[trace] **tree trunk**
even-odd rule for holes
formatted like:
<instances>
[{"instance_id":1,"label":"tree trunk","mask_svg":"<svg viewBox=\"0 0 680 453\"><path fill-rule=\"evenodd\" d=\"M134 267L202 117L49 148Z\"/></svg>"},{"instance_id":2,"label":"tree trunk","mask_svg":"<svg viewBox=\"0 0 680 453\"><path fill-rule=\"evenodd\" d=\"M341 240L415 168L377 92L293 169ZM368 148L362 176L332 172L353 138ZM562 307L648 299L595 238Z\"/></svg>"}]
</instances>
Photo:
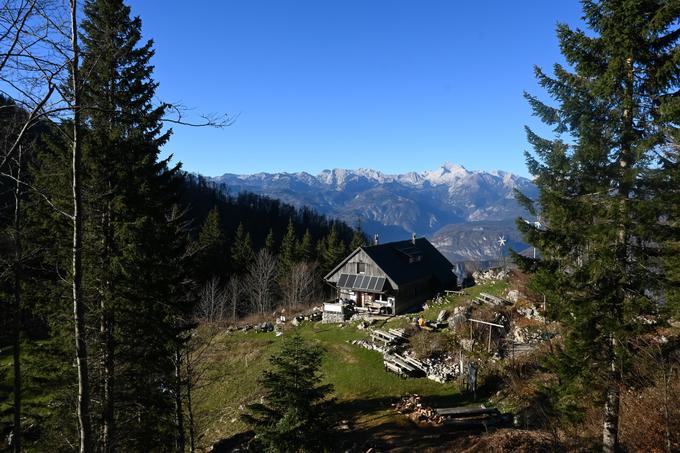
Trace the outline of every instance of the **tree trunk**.
<instances>
[{"instance_id":1,"label":"tree trunk","mask_svg":"<svg viewBox=\"0 0 680 453\"><path fill-rule=\"evenodd\" d=\"M187 354L186 362L187 378L187 405L188 417L189 429L190 451L191 453L195 453L195 432L193 411L192 402L192 394L191 392L193 384L193 371L191 361L189 355Z\"/></svg>"},{"instance_id":2,"label":"tree trunk","mask_svg":"<svg viewBox=\"0 0 680 453\"><path fill-rule=\"evenodd\" d=\"M113 397L114 373L114 349L113 340L114 318L113 309L110 305L112 292L112 284L110 272L110 260L112 233L111 228L111 203L107 201L105 212L102 218L102 252L100 265L102 278L100 296L100 306L101 310L100 329L102 356L102 386L103 390L102 403L101 450L106 453L114 450L113 444L114 430L114 401ZM110 181L108 187L109 193L111 189Z\"/></svg>"},{"instance_id":3,"label":"tree trunk","mask_svg":"<svg viewBox=\"0 0 680 453\"><path fill-rule=\"evenodd\" d=\"M610 382L606 392L603 421L603 453L615 453L618 448L618 429L619 419L620 397L619 383L620 379L620 373L616 365L615 357L612 353L612 366Z\"/></svg>"},{"instance_id":4,"label":"tree trunk","mask_svg":"<svg viewBox=\"0 0 680 453\"><path fill-rule=\"evenodd\" d=\"M72 222L73 228L72 251L72 289L76 359L78 378L78 390L77 413L80 436L79 452L84 453L91 451L91 435L90 402L85 323L85 309L82 294L82 202L81 174L82 158L80 131L81 122L80 111L80 84L77 9L77 0L70 0L71 28L71 44L73 56L70 69L71 75L73 111L72 144L72 195L73 207Z\"/></svg>"},{"instance_id":5,"label":"tree trunk","mask_svg":"<svg viewBox=\"0 0 680 453\"><path fill-rule=\"evenodd\" d=\"M623 103L622 129L619 159L620 172L619 179L619 199L620 221L618 229L617 260L628 277L629 243L629 202L634 180L633 168L635 164L635 157L631 147L633 136L634 78L633 57L626 59L627 73ZM618 448L618 432L620 405L620 384L622 380L622 374L618 363L617 340L615 332L610 332L609 358L610 364L609 382L606 392L603 420L603 451L607 453L614 453ZM626 288L621 288L621 299L612 309L618 327L623 325L624 320L623 311L623 305L627 297Z\"/></svg>"},{"instance_id":6,"label":"tree trunk","mask_svg":"<svg viewBox=\"0 0 680 453\"><path fill-rule=\"evenodd\" d=\"M181 361L182 361L180 348L177 345L175 353L175 407L176 429L176 453L183 453L185 450L185 445L184 424L182 407L181 386L182 382L181 375Z\"/></svg>"},{"instance_id":7,"label":"tree trunk","mask_svg":"<svg viewBox=\"0 0 680 453\"><path fill-rule=\"evenodd\" d=\"M662 374L664 382L664 406L665 444L666 452L671 453L672 449L671 436L670 422L669 399L669 379L668 374L672 374L672 369L670 365L665 362L663 364L663 372Z\"/></svg>"},{"instance_id":8,"label":"tree trunk","mask_svg":"<svg viewBox=\"0 0 680 453\"><path fill-rule=\"evenodd\" d=\"M108 312L103 312L101 322L101 327L103 355L102 361L103 369L103 388L102 405L101 450L105 453L113 451L114 419L113 385L114 375L113 344L112 336L113 322L113 318L112 314ZM108 307L101 307L108 310Z\"/></svg>"},{"instance_id":9,"label":"tree trunk","mask_svg":"<svg viewBox=\"0 0 680 453\"><path fill-rule=\"evenodd\" d=\"M13 292L14 300L13 313L14 317L13 322L13 376L14 380L13 385L14 398L13 419L13 434L12 445L15 453L19 453L21 450L22 431L21 422L21 394L22 390L21 359L21 326L22 322L21 315L22 306L21 301L22 263L21 218L21 202L22 192L21 190L22 150L21 144L18 148L18 164L15 189L15 208L13 221L14 233L14 273Z\"/></svg>"}]
</instances>

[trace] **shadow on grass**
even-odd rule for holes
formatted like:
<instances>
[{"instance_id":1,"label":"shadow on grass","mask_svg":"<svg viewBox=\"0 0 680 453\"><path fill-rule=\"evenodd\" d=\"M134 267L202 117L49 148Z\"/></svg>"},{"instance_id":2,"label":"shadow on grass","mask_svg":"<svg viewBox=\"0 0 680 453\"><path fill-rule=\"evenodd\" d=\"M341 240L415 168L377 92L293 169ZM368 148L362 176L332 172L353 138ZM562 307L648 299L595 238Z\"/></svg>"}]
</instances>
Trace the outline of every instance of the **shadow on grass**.
<instances>
[{"instance_id":1,"label":"shadow on grass","mask_svg":"<svg viewBox=\"0 0 680 453\"><path fill-rule=\"evenodd\" d=\"M406 416L395 411L392 405L397 403L400 397L359 399L335 402L332 407L332 411L341 428L328 438L327 451L356 452L364 452L371 448L376 452L389 451L401 452L424 451L449 451L457 446L465 444L467 438L472 434L479 433L480 430L463 429L449 426L433 426L426 423L417 423ZM467 394L455 394L447 396L422 396L423 404L433 407L454 407L475 404ZM214 447L213 453L230 452L246 443L252 438L253 432L247 432L219 441Z\"/></svg>"},{"instance_id":2,"label":"shadow on grass","mask_svg":"<svg viewBox=\"0 0 680 453\"><path fill-rule=\"evenodd\" d=\"M445 426L433 426L426 423L417 423L406 416L395 411L393 407L401 398L386 398L360 399L336 402L333 407L334 415L340 420L348 422L348 429L338 432L333 439L333 451L367 451L370 447L377 451L413 451L436 450L444 444L449 445L481 431ZM465 406L479 404L489 391L483 388L478 393L477 402L473 401L471 394L464 394L421 396L423 405L436 408Z\"/></svg>"}]
</instances>

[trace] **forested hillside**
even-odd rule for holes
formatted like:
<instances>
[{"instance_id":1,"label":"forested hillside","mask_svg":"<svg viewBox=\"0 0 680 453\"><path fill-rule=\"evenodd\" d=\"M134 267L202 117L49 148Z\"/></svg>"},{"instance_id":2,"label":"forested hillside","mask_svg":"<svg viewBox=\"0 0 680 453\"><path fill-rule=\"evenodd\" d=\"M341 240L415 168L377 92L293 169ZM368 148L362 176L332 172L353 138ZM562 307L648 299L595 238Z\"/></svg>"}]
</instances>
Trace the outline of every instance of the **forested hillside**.
<instances>
[{"instance_id":1,"label":"forested hillside","mask_svg":"<svg viewBox=\"0 0 680 453\"><path fill-rule=\"evenodd\" d=\"M8 2L2 9L4 31L0 74L10 96L3 97L0 112L0 257L0 449L19 451L183 451L187 444L185 356L197 315L215 319L216 294L220 296L220 316L226 317L226 283L231 282L229 317L267 312L284 303L297 304L322 296L317 273L334 265L362 236L343 223L257 195L244 193L230 197L159 156L162 148L172 136L170 125L186 124L173 114L175 106L157 101L152 62L154 51L151 41L142 40L141 22L121 0L91 0L84 2ZM297 269L307 280L289 282L282 280L280 268ZM209 120L199 126L224 127L225 123Z\"/></svg>"},{"instance_id":2,"label":"forested hillside","mask_svg":"<svg viewBox=\"0 0 680 453\"><path fill-rule=\"evenodd\" d=\"M201 227L208 219L212 210L216 210L219 222L219 228L222 233L225 244L231 244L236 237L239 225L250 235L254 250L258 250L266 246L269 237L273 252L280 251L291 224L297 247L303 247L306 259L324 261L319 247L328 242L331 231L335 230L335 238L330 238L331 242L340 241L345 247L349 247L355 235L355 229L343 222L332 219L306 207L297 208L279 200L248 192L230 194L222 188L200 176L184 174L181 190L181 204L187 208L187 214L192 220L194 227ZM227 246L222 249L224 259L229 262L229 251ZM234 270L231 265L226 270ZM211 217L210 222L216 220Z\"/></svg>"}]
</instances>

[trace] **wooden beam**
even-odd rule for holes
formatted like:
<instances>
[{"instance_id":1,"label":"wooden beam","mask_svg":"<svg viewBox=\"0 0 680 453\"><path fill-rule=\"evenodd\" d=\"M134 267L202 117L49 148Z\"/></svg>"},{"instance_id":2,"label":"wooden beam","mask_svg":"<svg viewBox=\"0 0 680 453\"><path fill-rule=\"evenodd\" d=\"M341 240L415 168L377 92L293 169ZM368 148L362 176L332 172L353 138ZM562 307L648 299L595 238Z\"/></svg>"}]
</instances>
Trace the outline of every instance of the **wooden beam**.
<instances>
[{"instance_id":1,"label":"wooden beam","mask_svg":"<svg viewBox=\"0 0 680 453\"><path fill-rule=\"evenodd\" d=\"M471 416L491 414L498 414L499 412L497 408L473 407L454 407L452 408L436 408L434 409L437 414L443 416Z\"/></svg>"},{"instance_id":2,"label":"wooden beam","mask_svg":"<svg viewBox=\"0 0 680 453\"><path fill-rule=\"evenodd\" d=\"M474 318L469 318L468 321L475 322L488 325L495 327L501 328L505 328L505 326L503 325L498 324L484 321L480 320L472 319Z\"/></svg>"}]
</instances>

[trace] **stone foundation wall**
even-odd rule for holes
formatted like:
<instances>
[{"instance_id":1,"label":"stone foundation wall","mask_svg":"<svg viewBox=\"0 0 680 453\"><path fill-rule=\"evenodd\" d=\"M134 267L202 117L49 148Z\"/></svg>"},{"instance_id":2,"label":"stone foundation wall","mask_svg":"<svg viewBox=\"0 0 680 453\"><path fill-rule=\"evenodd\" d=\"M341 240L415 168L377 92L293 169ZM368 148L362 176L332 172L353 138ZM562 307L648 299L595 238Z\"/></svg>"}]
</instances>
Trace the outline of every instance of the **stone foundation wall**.
<instances>
[{"instance_id":1,"label":"stone foundation wall","mask_svg":"<svg viewBox=\"0 0 680 453\"><path fill-rule=\"evenodd\" d=\"M370 321L373 319L373 315L371 313L367 312L357 312L359 313L355 313L351 316L350 321Z\"/></svg>"},{"instance_id":2,"label":"stone foundation wall","mask_svg":"<svg viewBox=\"0 0 680 453\"><path fill-rule=\"evenodd\" d=\"M330 312L324 311L322 315L322 323L341 323L345 321L345 317L344 313Z\"/></svg>"}]
</instances>

